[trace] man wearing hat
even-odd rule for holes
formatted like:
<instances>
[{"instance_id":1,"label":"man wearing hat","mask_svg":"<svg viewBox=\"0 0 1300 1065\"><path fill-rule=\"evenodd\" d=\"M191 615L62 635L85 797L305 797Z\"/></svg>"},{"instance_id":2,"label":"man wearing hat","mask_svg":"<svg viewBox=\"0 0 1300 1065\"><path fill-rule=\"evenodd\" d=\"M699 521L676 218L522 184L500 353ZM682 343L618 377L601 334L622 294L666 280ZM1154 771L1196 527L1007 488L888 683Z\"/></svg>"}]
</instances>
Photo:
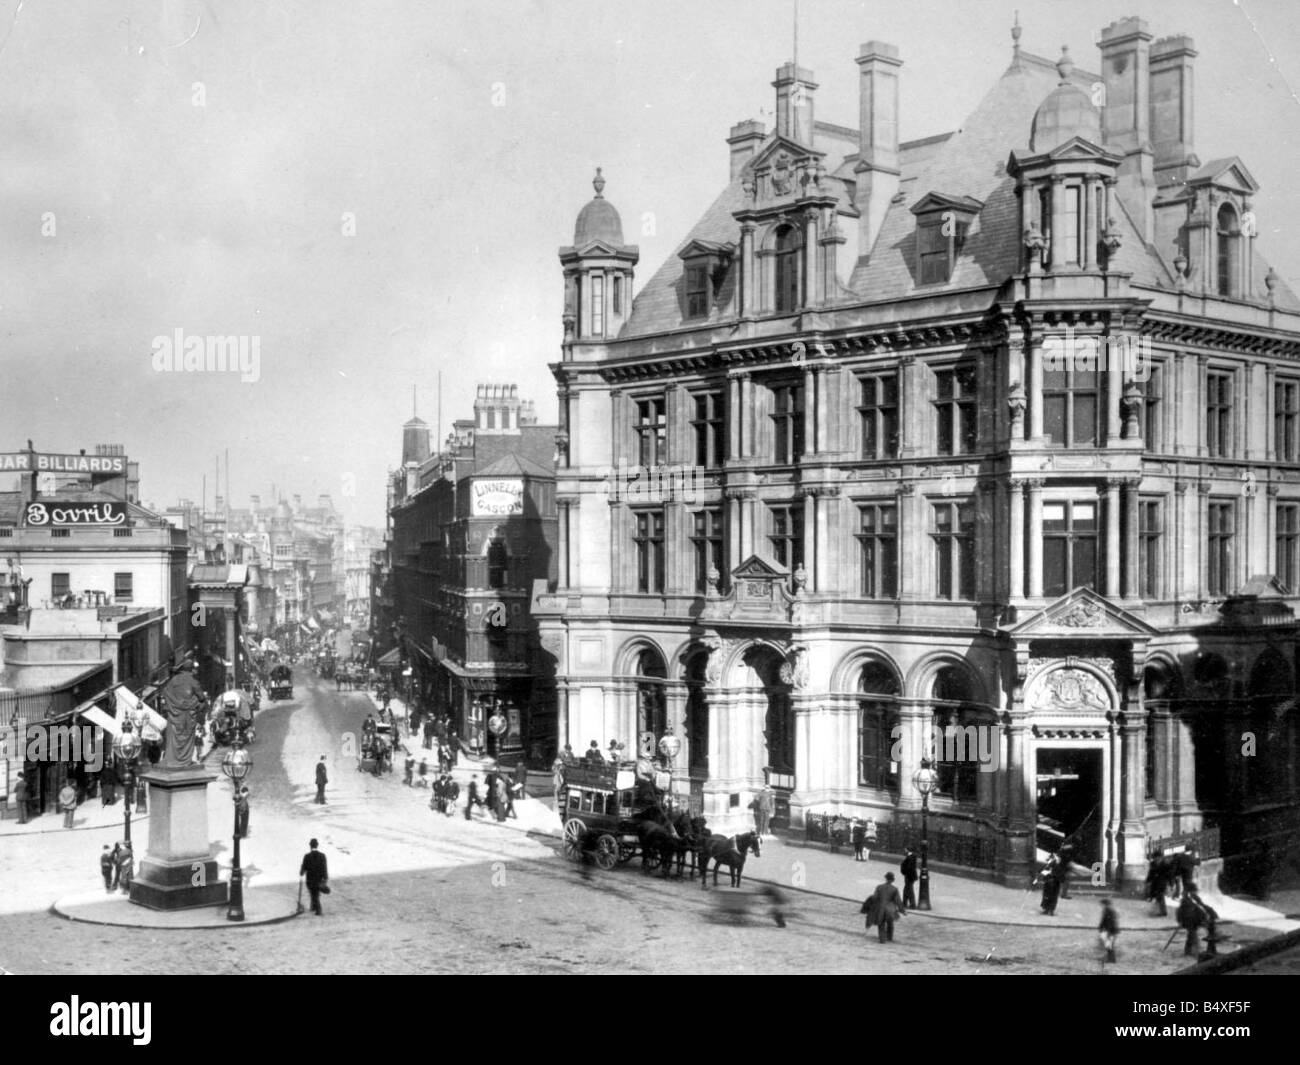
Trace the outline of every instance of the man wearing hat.
<instances>
[{"instance_id":1,"label":"man wearing hat","mask_svg":"<svg viewBox=\"0 0 1300 1065\"><path fill-rule=\"evenodd\" d=\"M328 893L328 872L326 856L318 850L318 840L314 838L309 841L310 850L303 858L299 874L305 878L311 901L311 911L317 915L323 915L320 903L320 894Z\"/></svg>"},{"instance_id":2,"label":"man wearing hat","mask_svg":"<svg viewBox=\"0 0 1300 1065\"><path fill-rule=\"evenodd\" d=\"M895 877L894 872L887 872L884 880L864 902L860 911L866 915L866 928L877 927L879 942L892 942L895 921L902 911L902 899L894 883Z\"/></svg>"},{"instance_id":3,"label":"man wearing hat","mask_svg":"<svg viewBox=\"0 0 1300 1065\"><path fill-rule=\"evenodd\" d=\"M914 850L909 847L899 867L904 879L903 902L903 910L916 908L915 884L918 878L917 865L917 857Z\"/></svg>"},{"instance_id":4,"label":"man wearing hat","mask_svg":"<svg viewBox=\"0 0 1300 1065\"><path fill-rule=\"evenodd\" d=\"M20 772L17 776L15 791L19 824L26 824L29 818L29 805L28 786L24 774Z\"/></svg>"},{"instance_id":5,"label":"man wearing hat","mask_svg":"<svg viewBox=\"0 0 1300 1065\"><path fill-rule=\"evenodd\" d=\"M326 756L322 754L315 768L315 779L317 791L315 801L316 804L326 804L325 792L325 788L328 782L328 778L326 766Z\"/></svg>"}]
</instances>

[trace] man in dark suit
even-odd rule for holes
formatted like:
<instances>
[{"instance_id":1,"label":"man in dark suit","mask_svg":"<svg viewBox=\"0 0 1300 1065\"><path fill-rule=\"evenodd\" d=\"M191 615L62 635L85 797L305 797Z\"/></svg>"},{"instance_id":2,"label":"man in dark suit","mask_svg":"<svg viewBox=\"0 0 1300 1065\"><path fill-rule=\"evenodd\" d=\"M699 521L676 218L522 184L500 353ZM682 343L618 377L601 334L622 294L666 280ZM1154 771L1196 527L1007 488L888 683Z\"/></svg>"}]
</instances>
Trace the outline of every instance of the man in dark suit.
<instances>
[{"instance_id":1,"label":"man in dark suit","mask_svg":"<svg viewBox=\"0 0 1300 1065\"><path fill-rule=\"evenodd\" d=\"M320 903L320 895L328 880L327 858L318 849L318 841L314 838L310 840L310 851L304 855L300 870L300 876L304 876L311 900L311 911L317 915L323 915Z\"/></svg>"},{"instance_id":2,"label":"man in dark suit","mask_svg":"<svg viewBox=\"0 0 1300 1065\"><path fill-rule=\"evenodd\" d=\"M904 878L903 905L903 910L916 908L915 884L918 877L917 868L917 858L915 852L909 847L900 866L900 870Z\"/></svg>"},{"instance_id":3,"label":"man in dark suit","mask_svg":"<svg viewBox=\"0 0 1300 1065\"><path fill-rule=\"evenodd\" d=\"M29 799L27 782L23 773L18 773L15 791L19 824L26 824L29 818Z\"/></svg>"},{"instance_id":4,"label":"man in dark suit","mask_svg":"<svg viewBox=\"0 0 1300 1065\"><path fill-rule=\"evenodd\" d=\"M326 804L325 787L328 782L328 778L325 764L326 758L322 755L315 769L315 776L317 791L315 802L318 804Z\"/></svg>"},{"instance_id":5,"label":"man in dark suit","mask_svg":"<svg viewBox=\"0 0 1300 1065\"><path fill-rule=\"evenodd\" d=\"M877 886L872 895L863 903L861 912L866 914L866 928L874 926L878 928L878 938L880 942L892 942L895 921L902 911L902 899L894 883L895 877L894 872L887 872L883 883Z\"/></svg>"}]
</instances>

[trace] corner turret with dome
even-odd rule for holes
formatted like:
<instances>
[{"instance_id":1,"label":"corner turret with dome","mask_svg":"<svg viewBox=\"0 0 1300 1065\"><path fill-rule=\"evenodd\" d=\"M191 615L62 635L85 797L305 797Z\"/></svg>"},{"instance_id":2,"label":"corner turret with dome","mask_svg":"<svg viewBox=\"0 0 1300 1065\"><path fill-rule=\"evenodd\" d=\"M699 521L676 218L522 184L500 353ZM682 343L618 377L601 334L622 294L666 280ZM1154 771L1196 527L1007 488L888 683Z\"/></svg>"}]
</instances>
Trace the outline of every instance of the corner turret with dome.
<instances>
[{"instance_id":1,"label":"corner turret with dome","mask_svg":"<svg viewBox=\"0 0 1300 1065\"><path fill-rule=\"evenodd\" d=\"M570 345L574 342L600 342L619 335L631 309L634 268L639 259L638 246L624 244L621 219L618 210L603 196L606 181L599 166L593 179L594 197L580 210L575 223L573 245L561 248L559 254L565 281L564 333L567 358L574 357Z\"/></svg>"}]
</instances>

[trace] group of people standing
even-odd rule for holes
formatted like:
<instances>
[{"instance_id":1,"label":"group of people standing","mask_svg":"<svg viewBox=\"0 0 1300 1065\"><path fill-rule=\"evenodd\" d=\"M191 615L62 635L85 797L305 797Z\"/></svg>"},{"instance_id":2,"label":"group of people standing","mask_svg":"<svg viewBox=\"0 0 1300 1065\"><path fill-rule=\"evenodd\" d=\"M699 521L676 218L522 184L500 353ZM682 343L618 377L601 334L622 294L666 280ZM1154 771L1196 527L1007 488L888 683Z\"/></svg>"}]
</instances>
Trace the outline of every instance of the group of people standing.
<instances>
[{"instance_id":1,"label":"group of people standing","mask_svg":"<svg viewBox=\"0 0 1300 1065\"><path fill-rule=\"evenodd\" d=\"M131 842L117 842L111 850L105 843L100 856L100 869L106 892L110 894L120 889L121 893L128 895L134 874L134 857Z\"/></svg>"},{"instance_id":2,"label":"group of people standing","mask_svg":"<svg viewBox=\"0 0 1300 1065\"><path fill-rule=\"evenodd\" d=\"M494 769L486 774L481 788L476 774L472 777L468 786L465 819L470 821L474 807L485 809L498 821L504 821L508 818L517 818L514 806L515 799L524 797L527 778L526 767L522 761L514 769L512 776L508 777Z\"/></svg>"}]
</instances>

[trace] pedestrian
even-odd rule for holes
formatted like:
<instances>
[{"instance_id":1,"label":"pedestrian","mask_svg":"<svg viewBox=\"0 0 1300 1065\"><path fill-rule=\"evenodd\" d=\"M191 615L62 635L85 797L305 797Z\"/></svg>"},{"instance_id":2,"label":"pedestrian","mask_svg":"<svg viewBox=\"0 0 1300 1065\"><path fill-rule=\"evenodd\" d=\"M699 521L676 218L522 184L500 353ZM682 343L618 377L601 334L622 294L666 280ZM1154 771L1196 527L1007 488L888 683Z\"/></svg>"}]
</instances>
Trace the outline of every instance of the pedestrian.
<instances>
[{"instance_id":1,"label":"pedestrian","mask_svg":"<svg viewBox=\"0 0 1300 1065\"><path fill-rule=\"evenodd\" d=\"M1183 894L1196 891L1195 872L1196 866L1200 864L1199 854L1194 850L1182 851L1176 857L1176 868Z\"/></svg>"},{"instance_id":2,"label":"pedestrian","mask_svg":"<svg viewBox=\"0 0 1300 1065\"><path fill-rule=\"evenodd\" d=\"M855 861L864 861L863 851L865 843L865 824L854 818L852 829L852 842L854 850Z\"/></svg>"},{"instance_id":3,"label":"pedestrian","mask_svg":"<svg viewBox=\"0 0 1300 1065\"><path fill-rule=\"evenodd\" d=\"M311 901L311 911L317 915L323 915L320 903L320 894L329 894L327 859L319 850L318 839L312 838L309 844L310 850L305 854L300 867L300 876L305 878Z\"/></svg>"},{"instance_id":4,"label":"pedestrian","mask_svg":"<svg viewBox=\"0 0 1300 1065\"><path fill-rule=\"evenodd\" d=\"M763 816L763 835L770 835L771 823L775 810L775 791L769 786L765 785L760 794L760 799Z\"/></svg>"},{"instance_id":5,"label":"pedestrian","mask_svg":"<svg viewBox=\"0 0 1300 1065\"><path fill-rule=\"evenodd\" d=\"M116 776L112 766L108 765L100 772L100 782L101 804L103 808L116 804Z\"/></svg>"},{"instance_id":6,"label":"pedestrian","mask_svg":"<svg viewBox=\"0 0 1300 1065\"><path fill-rule=\"evenodd\" d=\"M878 931L878 940L883 943L893 941L894 925L897 918L902 915L902 899L894 883L895 875L892 871L885 874L885 879L863 903L860 912L866 915L866 928L876 927Z\"/></svg>"},{"instance_id":7,"label":"pedestrian","mask_svg":"<svg viewBox=\"0 0 1300 1065\"><path fill-rule=\"evenodd\" d=\"M493 796L495 800L494 812L498 821L504 821L507 816L507 808L509 796L505 778L497 774L493 786Z\"/></svg>"},{"instance_id":8,"label":"pedestrian","mask_svg":"<svg viewBox=\"0 0 1300 1065\"><path fill-rule=\"evenodd\" d=\"M19 772L16 779L15 794L20 825L28 823L29 818L29 801L28 786L24 774Z\"/></svg>"},{"instance_id":9,"label":"pedestrian","mask_svg":"<svg viewBox=\"0 0 1300 1065\"><path fill-rule=\"evenodd\" d=\"M433 737L435 732L435 725L431 716L423 722L423 747L431 750Z\"/></svg>"},{"instance_id":10,"label":"pedestrian","mask_svg":"<svg viewBox=\"0 0 1300 1065\"><path fill-rule=\"evenodd\" d=\"M1069 899L1069 887L1070 867L1073 859L1074 845L1070 843L1064 843L1058 851L1058 874L1060 881L1060 899Z\"/></svg>"},{"instance_id":11,"label":"pedestrian","mask_svg":"<svg viewBox=\"0 0 1300 1065\"><path fill-rule=\"evenodd\" d=\"M404 764L404 784L408 787L412 785L415 764L415 760L413 756L408 754Z\"/></svg>"},{"instance_id":12,"label":"pedestrian","mask_svg":"<svg viewBox=\"0 0 1300 1065\"><path fill-rule=\"evenodd\" d=\"M106 893L112 893L114 885L115 859L115 852L105 843L100 856L100 869L104 882Z\"/></svg>"},{"instance_id":13,"label":"pedestrian","mask_svg":"<svg viewBox=\"0 0 1300 1065\"><path fill-rule=\"evenodd\" d=\"M471 820L471 814L474 807L483 805L479 795L478 779L476 775L472 775L467 791L467 803L465 809L465 820Z\"/></svg>"},{"instance_id":14,"label":"pedestrian","mask_svg":"<svg viewBox=\"0 0 1300 1065\"><path fill-rule=\"evenodd\" d=\"M328 779L326 767L326 757L322 755L315 769L315 778L317 791L315 801L316 804L326 804L325 789Z\"/></svg>"},{"instance_id":15,"label":"pedestrian","mask_svg":"<svg viewBox=\"0 0 1300 1065\"><path fill-rule=\"evenodd\" d=\"M761 797L761 793L756 793L747 807L752 811L755 831L760 837L765 834L764 829Z\"/></svg>"},{"instance_id":16,"label":"pedestrian","mask_svg":"<svg viewBox=\"0 0 1300 1065\"><path fill-rule=\"evenodd\" d=\"M1165 893L1165 879L1162 858L1153 855L1150 859L1145 885L1145 897L1147 901L1155 902L1157 906L1157 916L1167 916L1167 907Z\"/></svg>"},{"instance_id":17,"label":"pedestrian","mask_svg":"<svg viewBox=\"0 0 1300 1065\"><path fill-rule=\"evenodd\" d=\"M765 883L758 888L758 894L767 898L770 904L769 915L773 917L775 924L780 928L786 928L786 918L787 896L776 885Z\"/></svg>"},{"instance_id":18,"label":"pedestrian","mask_svg":"<svg viewBox=\"0 0 1300 1065\"><path fill-rule=\"evenodd\" d=\"M553 786L556 809L560 810L560 801L561 791L564 785L564 774L566 763L563 753L558 753L551 767L553 778Z\"/></svg>"},{"instance_id":19,"label":"pedestrian","mask_svg":"<svg viewBox=\"0 0 1300 1065\"><path fill-rule=\"evenodd\" d=\"M134 858L131 842L123 843L123 848L119 857L118 872L118 882L122 893L129 895L134 873Z\"/></svg>"},{"instance_id":20,"label":"pedestrian","mask_svg":"<svg viewBox=\"0 0 1300 1065\"><path fill-rule=\"evenodd\" d=\"M605 759L600 749L598 741L594 739L590 741L589 747L584 756L587 762L592 765L604 763Z\"/></svg>"},{"instance_id":21,"label":"pedestrian","mask_svg":"<svg viewBox=\"0 0 1300 1065\"><path fill-rule=\"evenodd\" d=\"M240 786L235 800L236 812L236 833L241 838L247 838L250 806L250 794L248 786Z\"/></svg>"},{"instance_id":22,"label":"pedestrian","mask_svg":"<svg viewBox=\"0 0 1300 1065\"><path fill-rule=\"evenodd\" d=\"M507 813L509 817L517 819L514 804L516 797L522 800L525 796L527 779L527 768L521 760L520 763L516 766L512 780L507 792Z\"/></svg>"},{"instance_id":23,"label":"pedestrian","mask_svg":"<svg viewBox=\"0 0 1300 1065\"><path fill-rule=\"evenodd\" d=\"M864 859L869 859L871 851L877 848L878 840L878 828L874 818L868 817L865 828Z\"/></svg>"},{"instance_id":24,"label":"pedestrian","mask_svg":"<svg viewBox=\"0 0 1300 1065\"><path fill-rule=\"evenodd\" d=\"M913 848L906 848L904 860L900 863L900 871L904 877L903 910L916 908L915 886L917 879L917 858Z\"/></svg>"},{"instance_id":25,"label":"pedestrian","mask_svg":"<svg viewBox=\"0 0 1300 1065\"><path fill-rule=\"evenodd\" d=\"M116 891L119 887L120 875L120 864L122 849L122 842L115 842L112 852L112 891Z\"/></svg>"},{"instance_id":26,"label":"pedestrian","mask_svg":"<svg viewBox=\"0 0 1300 1065\"><path fill-rule=\"evenodd\" d=\"M64 812L64 827L70 829L74 827L74 817L77 806L77 791L70 777L66 781L58 795L60 807Z\"/></svg>"},{"instance_id":27,"label":"pedestrian","mask_svg":"<svg viewBox=\"0 0 1300 1065\"><path fill-rule=\"evenodd\" d=\"M429 769L428 764L426 759L422 757L418 766L418 770L419 786L424 787L428 787L428 782L427 778Z\"/></svg>"},{"instance_id":28,"label":"pedestrian","mask_svg":"<svg viewBox=\"0 0 1300 1065\"><path fill-rule=\"evenodd\" d=\"M1178 924L1186 930L1184 954L1198 958L1215 956L1217 952L1217 926L1218 914L1200 899L1198 892L1194 885L1190 889L1184 891L1177 913ZM1203 956L1199 948L1199 930L1202 926L1206 928L1206 950Z\"/></svg>"},{"instance_id":29,"label":"pedestrian","mask_svg":"<svg viewBox=\"0 0 1300 1065\"><path fill-rule=\"evenodd\" d=\"M1043 885L1040 907L1043 913L1048 916L1054 916L1059 896L1060 883L1057 870L1058 866L1058 857L1054 854L1049 857L1046 864L1035 879L1035 883L1041 878Z\"/></svg>"},{"instance_id":30,"label":"pedestrian","mask_svg":"<svg viewBox=\"0 0 1300 1065\"><path fill-rule=\"evenodd\" d=\"M1109 898L1101 898L1100 902L1101 908L1101 916L1098 927L1100 944L1105 953L1105 962L1116 963L1116 940L1120 930L1117 914Z\"/></svg>"},{"instance_id":31,"label":"pedestrian","mask_svg":"<svg viewBox=\"0 0 1300 1065\"><path fill-rule=\"evenodd\" d=\"M445 815L449 817L453 814L459 793L459 785L451 778L449 774L444 774L445 806L444 811Z\"/></svg>"}]
</instances>

